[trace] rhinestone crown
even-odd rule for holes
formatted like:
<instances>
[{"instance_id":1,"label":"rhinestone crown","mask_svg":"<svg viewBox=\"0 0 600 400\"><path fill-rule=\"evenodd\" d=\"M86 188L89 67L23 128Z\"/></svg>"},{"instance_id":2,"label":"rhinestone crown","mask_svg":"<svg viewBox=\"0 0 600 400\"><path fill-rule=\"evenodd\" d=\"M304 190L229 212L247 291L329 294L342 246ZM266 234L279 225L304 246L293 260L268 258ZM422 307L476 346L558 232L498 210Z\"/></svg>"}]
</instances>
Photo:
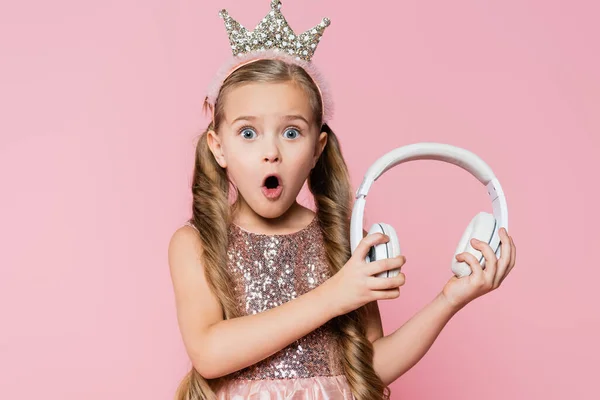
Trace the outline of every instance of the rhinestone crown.
<instances>
[{"instance_id":1,"label":"rhinestone crown","mask_svg":"<svg viewBox=\"0 0 600 400\"><path fill-rule=\"evenodd\" d=\"M281 6L280 0L271 0L271 11L258 24L252 32L248 30L231 17L225 9L219 11L219 16L224 19L225 24L234 57L239 56L252 51L272 49L276 51L280 51L306 61L310 61L325 29L330 23L329 18L323 18L319 24L297 36L289 25L280 10Z\"/></svg>"}]
</instances>

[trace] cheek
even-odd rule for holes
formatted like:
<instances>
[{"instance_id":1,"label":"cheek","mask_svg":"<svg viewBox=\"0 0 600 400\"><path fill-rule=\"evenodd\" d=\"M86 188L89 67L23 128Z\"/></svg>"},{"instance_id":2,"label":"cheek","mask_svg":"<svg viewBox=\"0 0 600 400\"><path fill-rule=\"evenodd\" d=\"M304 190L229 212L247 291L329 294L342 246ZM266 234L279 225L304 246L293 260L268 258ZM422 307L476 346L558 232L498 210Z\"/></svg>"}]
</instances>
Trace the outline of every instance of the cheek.
<instances>
[{"instance_id":1,"label":"cheek","mask_svg":"<svg viewBox=\"0 0 600 400\"><path fill-rule=\"evenodd\" d=\"M312 156L314 152L313 147L307 143L307 144L290 149L288 150L286 155L288 159L292 159L296 162L302 164L306 164L311 162Z\"/></svg>"},{"instance_id":2,"label":"cheek","mask_svg":"<svg viewBox=\"0 0 600 400\"><path fill-rule=\"evenodd\" d=\"M227 168L233 168L240 163L241 156L238 149L236 149L235 143L228 142L224 142L222 147L223 155L227 163Z\"/></svg>"},{"instance_id":3,"label":"cheek","mask_svg":"<svg viewBox=\"0 0 600 400\"><path fill-rule=\"evenodd\" d=\"M291 175L296 177L295 179L299 181L299 182L305 180L309 175L312 168L313 168L311 154L313 153L299 154L297 153L291 163L288 163L287 170Z\"/></svg>"},{"instance_id":4,"label":"cheek","mask_svg":"<svg viewBox=\"0 0 600 400\"><path fill-rule=\"evenodd\" d=\"M229 174L235 176L239 175L239 171L243 171L244 170L244 166L239 157L228 157L227 160L227 170Z\"/></svg>"},{"instance_id":5,"label":"cheek","mask_svg":"<svg viewBox=\"0 0 600 400\"><path fill-rule=\"evenodd\" d=\"M252 170L253 171L251 159L252 159L252 155L247 152L237 151L234 149L229 148L227 153L224 153L227 161L227 172L231 180L235 182L238 185L244 185L244 183L251 183L253 178Z\"/></svg>"}]
</instances>

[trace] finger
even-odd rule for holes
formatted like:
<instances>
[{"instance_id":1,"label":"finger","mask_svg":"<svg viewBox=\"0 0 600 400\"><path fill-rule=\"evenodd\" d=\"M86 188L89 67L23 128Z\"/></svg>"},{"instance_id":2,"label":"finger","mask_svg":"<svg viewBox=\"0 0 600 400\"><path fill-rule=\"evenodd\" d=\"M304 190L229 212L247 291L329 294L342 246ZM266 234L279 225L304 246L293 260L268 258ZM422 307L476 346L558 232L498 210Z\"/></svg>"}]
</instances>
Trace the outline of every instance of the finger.
<instances>
[{"instance_id":1,"label":"finger","mask_svg":"<svg viewBox=\"0 0 600 400\"><path fill-rule=\"evenodd\" d=\"M494 277L496 273L497 263L497 259L495 254L492 248L485 242L479 241L475 238L472 242L472 246L481 252L486 260L485 265L485 269L483 273L486 281L491 286L493 285Z\"/></svg>"},{"instance_id":2,"label":"finger","mask_svg":"<svg viewBox=\"0 0 600 400\"><path fill-rule=\"evenodd\" d=\"M371 248L377 244L385 243L389 241L389 236L385 235L382 233L374 233L366 236L360 241L355 250L352 257L356 257L361 260L365 260Z\"/></svg>"},{"instance_id":3,"label":"finger","mask_svg":"<svg viewBox=\"0 0 600 400\"><path fill-rule=\"evenodd\" d=\"M484 281L483 270L478 259L472 254L468 252L464 252L459 254L455 257L458 261L462 262L466 262L469 266L472 272L469 276L470 277L475 280L479 280Z\"/></svg>"},{"instance_id":4,"label":"finger","mask_svg":"<svg viewBox=\"0 0 600 400\"><path fill-rule=\"evenodd\" d=\"M497 262L496 268L496 272L494 276L493 284L493 288L497 288L499 286L503 276L505 276L511 259L511 244L506 230L503 226L499 231L500 238L501 242L501 253L500 257Z\"/></svg>"},{"instance_id":5,"label":"finger","mask_svg":"<svg viewBox=\"0 0 600 400\"><path fill-rule=\"evenodd\" d=\"M400 289L398 288L394 288L392 289L382 290L378 290L372 291L375 300L379 300L394 299L399 297L400 293Z\"/></svg>"},{"instance_id":6,"label":"finger","mask_svg":"<svg viewBox=\"0 0 600 400\"><path fill-rule=\"evenodd\" d=\"M372 276L367 279L367 287L371 290L385 290L390 289L397 288L405 284L405 276L403 273L399 273L397 276L391 277L380 277Z\"/></svg>"},{"instance_id":7,"label":"finger","mask_svg":"<svg viewBox=\"0 0 600 400\"><path fill-rule=\"evenodd\" d=\"M515 265L516 257L516 248L513 241L512 237L509 236L509 237L511 244L511 257L510 261L509 266L506 271L506 272L502 278L501 277L500 283L501 285L506 276L511 272Z\"/></svg>"},{"instance_id":8,"label":"finger","mask_svg":"<svg viewBox=\"0 0 600 400\"><path fill-rule=\"evenodd\" d=\"M510 267L508 268L512 269L514 267L516 260L516 247L512 238L513 237L509 237L509 238L511 242L511 256Z\"/></svg>"},{"instance_id":9,"label":"finger","mask_svg":"<svg viewBox=\"0 0 600 400\"><path fill-rule=\"evenodd\" d=\"M369 263L365 268L365 274L370 276L393 269L400 268L404 265L406 260L405 256L401 255L396 257L384 259Z\"/></svg>"}]
</instances>

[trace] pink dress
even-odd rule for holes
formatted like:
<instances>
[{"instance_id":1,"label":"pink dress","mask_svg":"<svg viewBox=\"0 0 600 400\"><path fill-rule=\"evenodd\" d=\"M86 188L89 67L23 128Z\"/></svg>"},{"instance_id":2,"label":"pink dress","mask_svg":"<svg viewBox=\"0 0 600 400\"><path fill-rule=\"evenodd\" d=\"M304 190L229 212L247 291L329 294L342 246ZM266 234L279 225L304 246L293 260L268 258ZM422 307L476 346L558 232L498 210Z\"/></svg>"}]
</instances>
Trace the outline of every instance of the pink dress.
<instances>
[{"instance_id":1,"label":"pink dress","mask_svg":"<svg viewBox=\"0 0 600 400\"><path fill-rule=\"evenodd\" d=\"M305 228L290 234L268 235L249 232L234 224L229 227L228 260L227 267L233 278L238 307L243 315L255 314L280 305L315 288L331 276L326 261L322 233L316 216ZM272 355L253 365L227 375L225 384L217 392L217 400L354 400L341 363L342 355L338 346L339 336L332 320Z\"/></svg>"}]
</instances>

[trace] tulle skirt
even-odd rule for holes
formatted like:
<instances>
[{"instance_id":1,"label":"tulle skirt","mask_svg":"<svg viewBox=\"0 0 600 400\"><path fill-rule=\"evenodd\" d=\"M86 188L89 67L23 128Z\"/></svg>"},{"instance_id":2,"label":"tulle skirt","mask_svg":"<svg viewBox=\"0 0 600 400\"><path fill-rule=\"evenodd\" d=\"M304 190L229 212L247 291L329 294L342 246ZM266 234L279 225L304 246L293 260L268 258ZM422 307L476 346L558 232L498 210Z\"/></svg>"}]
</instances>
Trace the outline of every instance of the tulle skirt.
<instances>
[{"instance_id":1,"label":"tulle skirt","mask_svg":"<svg viewBox=\"0 0 600 400\"><path fill-rule=\"evenodd\" d=\"M356 400L353 396L345 375L338 375L334 376L319 376L307 378L291 379L275 379L249 380L241 379L228 381L217 393L217 399L220 400Z\"/></svg>"}]
</instances>

